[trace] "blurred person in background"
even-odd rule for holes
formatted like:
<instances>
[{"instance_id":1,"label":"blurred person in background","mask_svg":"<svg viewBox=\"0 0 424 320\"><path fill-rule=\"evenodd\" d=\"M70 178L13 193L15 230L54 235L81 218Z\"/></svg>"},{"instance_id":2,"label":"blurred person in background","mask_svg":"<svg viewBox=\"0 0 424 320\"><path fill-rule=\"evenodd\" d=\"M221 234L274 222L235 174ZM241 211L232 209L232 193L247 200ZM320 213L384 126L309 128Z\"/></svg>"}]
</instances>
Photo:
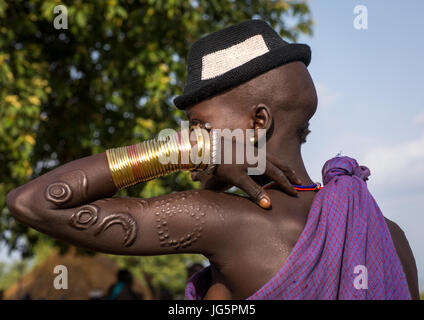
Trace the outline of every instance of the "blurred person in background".
<instances>
[{"instance_id":1,"label":"blurred person in background","mask_svg":"<svg viewBox=\"0 0 424 320\"><path fill-rule=\"evenodd\" d=\"M108 300L143 300L144 298L142 294L136 292L132 289L133 283L133 278L132 273L125 269L120 269L117 273L117 279L116 283L111 285L106 294L105 299Z\"/></svg>"}]
</instances>

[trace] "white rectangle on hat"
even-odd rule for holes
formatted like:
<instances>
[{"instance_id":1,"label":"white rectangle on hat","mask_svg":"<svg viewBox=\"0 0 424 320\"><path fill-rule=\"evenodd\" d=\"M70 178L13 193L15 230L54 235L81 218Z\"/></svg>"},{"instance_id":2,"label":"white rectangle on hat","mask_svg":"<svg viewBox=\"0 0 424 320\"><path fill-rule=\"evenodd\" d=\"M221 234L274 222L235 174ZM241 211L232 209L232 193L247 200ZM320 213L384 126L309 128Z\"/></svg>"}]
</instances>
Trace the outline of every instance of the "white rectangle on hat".
<instances>
[{"instance_id":1,"label":"white rectangle on hat","mask_svg":"<svg viewBox=\"0 0 424 320\"><path fill-rule=\"evenodd\" d=\"M255 35L238 44L232 46L206 55L202 57L202 69L201 80L205 80L217 77L229 71L246 63L251 60L268 52L269 50L262 36L263 35Z\"/></svg>"}]
</instances>

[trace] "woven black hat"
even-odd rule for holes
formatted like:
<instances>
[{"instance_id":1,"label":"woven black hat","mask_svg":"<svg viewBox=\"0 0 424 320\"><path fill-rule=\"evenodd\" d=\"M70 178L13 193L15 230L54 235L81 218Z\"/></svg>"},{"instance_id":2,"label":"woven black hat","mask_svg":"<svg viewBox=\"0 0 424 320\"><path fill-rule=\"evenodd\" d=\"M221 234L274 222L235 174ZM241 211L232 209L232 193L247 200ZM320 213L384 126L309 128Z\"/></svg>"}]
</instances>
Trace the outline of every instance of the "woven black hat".
<instances>
[{"instance_id":1,"label":"woven black hat","mask_svg":"<svg viewBox=\"0 0 424 320\"><path fill-rule=\"evenodd\" d=\"M245 82L274 68L293 61L302 61L307 67L311 59L311 51L309 46L302 44L290 44L283 40L276 31L272 29L270 25L261 20L249 20L208 35L195 42L190 48L188 57L187 78L183 94L174 99L174 103L179 109L183 109Z\"/></svg>"}]
</instances>

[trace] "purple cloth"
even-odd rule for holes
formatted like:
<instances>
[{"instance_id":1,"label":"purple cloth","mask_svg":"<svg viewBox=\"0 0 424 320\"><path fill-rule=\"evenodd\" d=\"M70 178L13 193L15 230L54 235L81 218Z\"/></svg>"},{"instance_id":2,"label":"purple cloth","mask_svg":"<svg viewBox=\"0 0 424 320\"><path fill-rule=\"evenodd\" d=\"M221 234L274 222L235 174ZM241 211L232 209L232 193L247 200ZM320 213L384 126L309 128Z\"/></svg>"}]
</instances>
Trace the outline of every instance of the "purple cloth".
<instances>
[{"instance_id":1,"label":"purple cloth","mask_svg":"<svg viewBox=\"0 0 424 320\"><path fill-rule=\"evenodd\" d=\"M291 253L275 276L247 299L407 299L411 299L405 275L400 261L398 257L384 218L377 204L368 190L365 182L370 174L369 168L359 165L355 160L347 157L336 157L326 162L322 171L324 187L315 197L304 229ZM202 299L210 284L210 268L205 268L191 278L186 288L186 300ZM366 267L368 279L362 266Z\"/></svg>"}]
</instances>

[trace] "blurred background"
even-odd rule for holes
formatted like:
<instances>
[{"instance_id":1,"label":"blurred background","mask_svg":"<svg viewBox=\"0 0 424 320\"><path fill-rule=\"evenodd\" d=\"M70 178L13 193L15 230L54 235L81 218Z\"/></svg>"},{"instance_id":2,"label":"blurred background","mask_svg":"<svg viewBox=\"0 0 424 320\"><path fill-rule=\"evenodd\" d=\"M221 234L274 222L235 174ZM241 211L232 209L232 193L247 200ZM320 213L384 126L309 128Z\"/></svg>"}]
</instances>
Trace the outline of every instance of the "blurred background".
<instances>
[{"instance_id":1,"label":"blurred background","mask_svg":"<svg viewBox=\"0 0 424 320\"><path fill-rule=\"evenodd\" d=\"M214 0L75 1L0 0L0 298L11 299L115 299L126 297L137 299L181 299L188 276L206 264L204 257L196 255L177 255L146 257L129 257L98 254L71 247L13 221L5 205L5 198L8 191L63 163L117 146L132 144L152 137L164 128L177 128L185 115L173 106L172 98L182 93L189 45L201 36L246 19L259 18L268 21L287 41L307 43L312 47L312 62L309 68L316 85L319 97L319 109L311 122L311 133L303 149L305 162L314 180L321 181L320 170L325 161L339 153L353 157L371 169L369 187L385 215L399 224L406 234L417 260L421 289L424 284L424 238L423 234L424 156L424 64L420 59L423 55L424 3L419 0L399 1L367 0L262 1ZM199 187L186 173L178 173L121 191L121 195L148 197ZM69 273L69 290L56 290L53 286L55 265L66 265ZM364 5L367 10L368 28L357 30L354 25L357 5ZM67 8L67 29L56 29L53 24L59 13L54 11L59 4Z\"/></svg>"}]
</instances>

